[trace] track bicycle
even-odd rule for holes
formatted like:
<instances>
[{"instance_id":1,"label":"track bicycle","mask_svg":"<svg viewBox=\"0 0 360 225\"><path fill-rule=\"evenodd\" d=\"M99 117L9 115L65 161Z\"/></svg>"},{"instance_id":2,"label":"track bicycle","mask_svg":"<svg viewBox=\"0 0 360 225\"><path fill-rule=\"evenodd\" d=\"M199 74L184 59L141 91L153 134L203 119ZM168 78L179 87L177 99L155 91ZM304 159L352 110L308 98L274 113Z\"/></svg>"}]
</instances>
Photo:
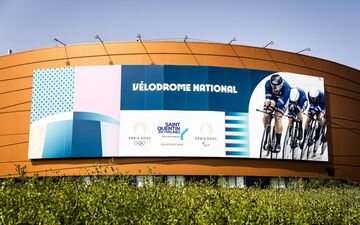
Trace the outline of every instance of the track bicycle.
<instances>
[{"instance_id":1,"label":"track bicycle","mask_svg":"<svg viewBox=\"0 0 360 225\"><path fill-rule=\"evenodd\" d=\"M301 155L301 159L303 159L306 155L306 159L307 161L310 157L311 153L313 153L313 158L315 155L317 150L315 147L316 143L315 136L317 127L318 129L319 123L316 118L316 114L315 113L312 117L308 114L304 114L311 120L310 124L309 129L306 136L304 137L304 141L302 150ZM327 125L325 124L320 131L319 139L320 139L321 150L320 154L322 155L324 152L326 148L327 138L326 131L327 133Z\"/></svg>"},{"instance_id":2,"label":"track bicycle","mask_svg":"<svg viewBox=\"0 0 360 225\"><path fill-rule=\"evenodd\" d=\"M322 130L321 141L321 150L320 154L323 155L325 151L326 150L328 145L327 144L327 124L326 122Z\"/></svg>"},{"instance_id":3,"label":"track bicycle","mask_svg":"<svg viewBox=\"0 0 360 225\"><path fill-rule=\"evenodd\" d=\"M287 159L289 158L289 154L291 154L291 159L295 159L295 149L299 147L300 141L298 137L299 137L300 133L299 134L300 123L302 123L303 122L295 117L296 116L290 115L284 115L287 117L293 120L287 128L283 145L283 150L282 159Z\"/></svg>"},{"instance_id":4,"label":"track bicycle","mask_svg":"<svg viewBox=\"0 0 360 225\"><path fill-rule=\"evenodd\" d=\"M277 152L272 152L275 150L276 140L275 128L274 123L272 123L273 120L275 116L275 109L272 113L266 112L262 110L256 109L256 111L264 113L270 115L269 121L266 125L264 129L261 142L260 153L260 158L268 158L270 154L270 159L277 158L278 154Z\"/></svg>"}]
</instances>

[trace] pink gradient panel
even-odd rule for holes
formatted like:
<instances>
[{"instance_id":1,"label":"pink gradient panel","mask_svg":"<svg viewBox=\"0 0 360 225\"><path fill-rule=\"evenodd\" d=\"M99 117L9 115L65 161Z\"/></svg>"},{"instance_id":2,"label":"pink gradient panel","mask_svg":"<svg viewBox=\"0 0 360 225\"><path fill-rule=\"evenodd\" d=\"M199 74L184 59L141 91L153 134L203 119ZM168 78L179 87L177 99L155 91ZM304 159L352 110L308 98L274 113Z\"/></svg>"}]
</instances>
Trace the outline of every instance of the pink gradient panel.
<instances>
[{"instance_id":1,"label":"pink gradient panel","mask_svg":"<svg viewBox=\"0 0 360 225\"><path fill-rule=\"evenodd\" d=\"M89 67L75 67L75 82L74 107L74 111L79 112L90 112L102 114L113 118L119 121L120 103L120 93L121 71L121 66L93 66Z\"/></svg>"}]
</instances>

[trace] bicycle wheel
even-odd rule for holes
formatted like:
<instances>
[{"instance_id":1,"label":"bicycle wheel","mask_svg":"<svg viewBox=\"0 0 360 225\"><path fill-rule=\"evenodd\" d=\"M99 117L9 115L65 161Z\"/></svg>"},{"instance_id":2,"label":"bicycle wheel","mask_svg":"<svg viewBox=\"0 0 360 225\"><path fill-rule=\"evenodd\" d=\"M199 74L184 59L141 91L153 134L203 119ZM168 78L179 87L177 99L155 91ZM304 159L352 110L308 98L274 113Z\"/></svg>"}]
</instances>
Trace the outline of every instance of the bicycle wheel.
<instances>
[{"instance_id":1,"label":"bicycle wheel","mask_svg":"<svg viewBox=\"0 0 360 225\"><path fill-rule=\"evenodd\" d=\"M300 158L301 160L305 158L303 157L307 157L304 159L308 159L308 157L309 153L308 153L310 145L309 143L309 139L311 139L312 127L310 127L310 129L307 134L304 138L303 148L301 150L301 154Z\"/></svg>"},{"instance_id":2,"label":"bicycle wheel","mask_svg":"<svg viewBox=\"0 0 360 225\"><path fill-rule=\"evenodd\" d=\"M314 155L315 154L314 149L315 151L315 135L316 125L314 121L312 121L311 126L311 130L309 132L309 137L306 144L306 150L307 148L306 155L306 159L308 160L310 156L310 154L312 151Z\"/></svg>"},{"instance_id":3,"label":"bicycle wheel","mask_svg":"<svg viewBox=\"0 0 360 225\"><path fill-rule=\"evenodd\" d=\"M278 153L273 153L274 148L275 150L276 142L276 136L275 131L275 127L274 125L272 129L271 142L271 150L272 151L268 151L268 155L271 152L271 159L273 159L275 155L275 159L278 157Z\"/></svg>"},{"instance_id":4,"label":"bicycle wheel","mask_svg":"<svg viewBox=\"0 0 360 225\"><path fill-rule=\"evenodd\" d=\"M322 135L322 145L321 150L321 154L322 156L324 152L327 147L327 126L325 123L323 130L321 137ZM324 142L323 140L324 138Z\"/></svg>"},{"instance_id":5,"label":"bicycle wheel","mask_svg":"<svg viewBox=\"0 0 360 225\"><path fill-rule=\"evenodd\" d=\"M313 149L314 144L310 145L309 144L306 148L306 159L309 160L311 152L312 152L311 149Z\"/></svg>"},{"instance_id":6,"label":"bicycle wheel","mask_svg":"<svg viewBox=\"0 0 360 225\"><path fill-rule=\"evenodd\" d=\"M328 143L327 142L323 142L322 144L321 151L321 155L323 155L325 151L328 147Z\"/></svg>"},{"instance_id":7,"label":"bicycle wheel","mask_svg":"<svg viewBox=\"0 0 360 225\"><path fill-rule=\"evenodd\" d=\"M305 155L306 149L305 149L307 145L307 140L308 142L309 135L307 135L304 137L304 141L303 146L301 149L300 160L302 160Z\"/></svg>"},{"instance_id":8,"label":"bicycle wheel","mask_svg":"<svg viewBox=\"0 0 360 225\"><path fill-rule=\"evenodd\" d=\"M299 129L298 131L298 126L294 126L296 127L292 127L293 132L292 130L291 134L292 134L290 138L291 154L291 159L294 160L295 158L295 150L297 146L298 139L298 135Z\"/></svg>"},{"instance_id":9,"label":"bicycle wheel","mask_svg":"<svg viewBox=\"0 0 360 225\"><path fill-rule=\"evenodd\" d=\"M264 129L263 133L262 138L260 149L260 158L263 158L263 151L265 151L269 152L268 147L270 146L265 142L268 142L269 136L268 138L270 131L270 125L267 125Z\"/></svg>"},{"instance_id":10,"label":"bicycle wheel","mask_svg":"<svg viewBox=\"0 0 360 225\"><path fill-rule=\"evenodd\" d=\"M302 141L300 149L301 149L300 158L300 160L303 160L306 152L306 148L309 137L309 133L307 130L304 134L303 141Z\"/></svg>"},{"instance_id":11,"label":"bicycle wheel","mask_svg":"<svg viewBox=\"0 0 360 225\"><path fill-rule=\"evenodd\" d=\"M291 150L291 137L290 139L291 135L292 127L293 126L291 123L290 127L289 125L286 131L285 137L283 145L283 150L282 159L288 158L284 156L286 155L287 149Z\"/></svg>"}]
</instances>

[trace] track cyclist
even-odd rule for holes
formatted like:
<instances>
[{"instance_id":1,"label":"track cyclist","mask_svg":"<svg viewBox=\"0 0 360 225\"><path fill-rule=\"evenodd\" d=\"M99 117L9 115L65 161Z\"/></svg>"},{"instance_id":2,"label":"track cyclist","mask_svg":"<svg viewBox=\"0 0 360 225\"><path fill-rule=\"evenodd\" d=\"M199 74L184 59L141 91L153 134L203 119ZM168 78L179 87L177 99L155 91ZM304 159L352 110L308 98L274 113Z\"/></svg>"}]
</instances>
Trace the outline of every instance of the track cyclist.
<instances>
[{"instance_id":1,"label":"track cyclist","mask_svg":"<svg viewBox=\"0 0 360 225\"><path fill-rule=\"evenodd\" d=\"M288 125L289 127L292 122L294 118L296 118L300 121L299 125L298 140L301 140L303 137L303 125L302 127L303 121L303 112L307 109L308 105L306 94L304 90L300 88L292 88L290 92L290 98L288 104L288 113L289 121Z\"/></svg>"},{"instance_id":2,"label":"track cyclist","mask_svg":"<svg viewBox=\"0 0 360 225\"><path fill-rule=\"evenodd\" d=\"M316 121L317 119L319 125L316 130L315 133L315 148L315 152L318 147L319 147L320 141L319 139L321 130L324 128L326 121L325 116L326 112L325 103L325 97L324 92L321 91L315 88L312 88L308 93L308 98L310 105L308 112L308 117L305 124L305 129L304 138L307 135L311 121L314 117L316 114ZM322 141L324 142L326 138L326 135L323 135L323 140ZM304 143L303 141L301 147L303 150Z\"/></svg>"},{"instance_id":3,"label":"track cyclist","mask_svg":"<svg viewBox=\"0 0 360 225\"><path fill-rule=\"evenodd\" d=\"M265 128L268 123L270 118L270 114L272 114L275 110L275 127L276 141L275 148L273 152L277 153L281 151L280 142L283 129L282 123L281 121L282 117L286 110L286 105L289 99L291 87L278 73L274 73L269 80L265 83L265 93L264 110L263 123Z\"/></svg>"}]
</instances>

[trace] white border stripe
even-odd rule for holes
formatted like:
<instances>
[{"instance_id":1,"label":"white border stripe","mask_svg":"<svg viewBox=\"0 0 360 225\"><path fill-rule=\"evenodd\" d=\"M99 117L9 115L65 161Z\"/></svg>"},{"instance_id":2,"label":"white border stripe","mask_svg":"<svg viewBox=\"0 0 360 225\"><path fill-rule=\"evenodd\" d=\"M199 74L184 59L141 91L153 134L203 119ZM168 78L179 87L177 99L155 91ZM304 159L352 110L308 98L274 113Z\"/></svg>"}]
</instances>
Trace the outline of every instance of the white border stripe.
<instances>
[{"instance_id":1,"label":"white border stripe","mask_svg":"<svg viewBox=\"0 0 360 225\"><path fill-rule=\"evenodd\" d=\"M225 119L228 120L240 120L245 121L243 120L247 121L248 119L248 117L246 116L225 116Z\"/></svg>"},{"instance_id":2,"label":"white border stripe","mask_svg":"<svg viewBox=\"0 0 360 225\"><path fill-rule=\"evenodd\" d=\"M250 149L244 148L236 148L226 147L226 151L241 152L246 152Z\"/></svg>"},{"instance_id":3,"label":"white border stripe","mask_svg":"<svg viewBox=\"0 0 360 225\"><path fill-rule=\"evenodd\" d=\"M225 135L242 136L248 136L248 133L246 132L225 132Z\"/></svg>"},{"instance_id":4,"label":"white border stripe","mask_svg":"<svg viewBox=\"0 0 360 225\"><path fill-rule=\"evenodd\" d=\"M225 127L232 128L248 128L248 124L225 124Z\"/></svg>"},{"instance_id":5,"label":"white border stripe","mask_svg":"<svg viewBox=\"0 0 360 225\"><path fill-rule=\"evenodd\" d=\"M247 140L231 140L227 139L226 138L225 143L229 143L242 144L247 144L250 142Z\"/></svg>"}]
</instances>

